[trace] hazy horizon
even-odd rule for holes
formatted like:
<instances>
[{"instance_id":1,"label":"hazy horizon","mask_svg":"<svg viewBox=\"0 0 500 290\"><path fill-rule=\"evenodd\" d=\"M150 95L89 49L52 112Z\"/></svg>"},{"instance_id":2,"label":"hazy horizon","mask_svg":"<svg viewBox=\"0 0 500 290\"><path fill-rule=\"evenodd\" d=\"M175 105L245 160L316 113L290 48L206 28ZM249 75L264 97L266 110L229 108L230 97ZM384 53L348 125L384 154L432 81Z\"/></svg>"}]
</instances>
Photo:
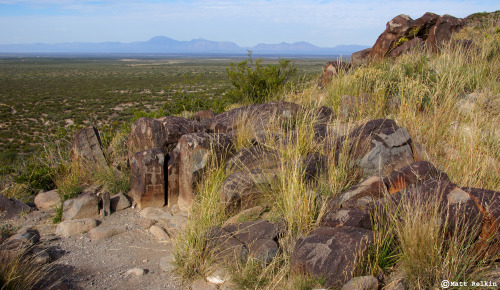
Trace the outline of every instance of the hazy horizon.
<instances>
[{"instance_id":1,"label":"hazy horizon","mask_svg":"<svg viewBox=\"0 0 500 290\"><path fill-rule=\"evenodd\" d=\"M476 12L490 12L499 9L494 1L448 0L431 0L415 2L390 0L384 1L337 1L265 0L217 1L195 0L188 1L166 0L148 0L144 1L132 0L0 0L0 25L5 28L0 31L0 44L88 42L92 43L107 42L117 42L128 43L138 41L146 41L156 36L165 36L182 42L200 38L221 42L233 42L242 47L251 47L260 43L275 44L283 42L292 43L304 41L319 47L334 47L338 45L362 45L371 46L384 29L387 21L400 14L409 14L414 20L427 12L464 17Z\"/></svg>"}]
</instances>

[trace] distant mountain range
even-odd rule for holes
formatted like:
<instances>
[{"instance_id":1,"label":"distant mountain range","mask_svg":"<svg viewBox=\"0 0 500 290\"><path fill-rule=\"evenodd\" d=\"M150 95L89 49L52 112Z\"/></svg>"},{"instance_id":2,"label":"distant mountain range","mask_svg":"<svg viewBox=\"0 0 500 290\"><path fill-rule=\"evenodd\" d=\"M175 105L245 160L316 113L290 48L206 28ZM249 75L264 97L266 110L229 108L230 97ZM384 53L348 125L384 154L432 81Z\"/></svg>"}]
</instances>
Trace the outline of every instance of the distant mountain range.
<instances>
[{"instance_id":1,"label":"distant mountain range","mask_svg":"<svg viewBox=\"0 0 500 290\"><path fill-rule=\"evenodd\" d=\"M158 36L146 41L142 41L128 43L114 42L89 43L83 42L74 42L50 44L41 43L25 44L0 44L0 53L105 53L149 53L168 54L172 53L187 54L221 53L240 54L246 54L248 49L253 51L256 54L276 54L299 55L349 55L357 51L367 48L369 46L351 45L341 45L331 48L321 48L306 42L288 43L284 42L277 44L259 44L253 47L241 47L234 43L230 42L219 42L207 40L201 38L188 41L179 41L163 36Z\"/></svg>"}]
</instances>

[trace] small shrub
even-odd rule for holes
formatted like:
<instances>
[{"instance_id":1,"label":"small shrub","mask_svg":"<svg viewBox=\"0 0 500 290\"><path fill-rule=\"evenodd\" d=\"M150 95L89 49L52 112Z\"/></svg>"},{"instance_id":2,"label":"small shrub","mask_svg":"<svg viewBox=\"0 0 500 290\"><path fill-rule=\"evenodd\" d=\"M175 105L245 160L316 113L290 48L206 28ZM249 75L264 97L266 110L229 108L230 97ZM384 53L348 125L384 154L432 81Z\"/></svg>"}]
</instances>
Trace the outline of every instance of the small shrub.
<instances>
[{"instance_id":1,"label":"small shrub","mask_svg":"<svg viewBox=\"0 0 500 290\"><path fill-rule=\"evenodd\" d=\"M401 46L404 43L410 40L406 37L401 37L401 39L400 37L396 43L395 47Z\"/></svg>"},{"instance_id":2,"label":"small shrub","mask_svg":"<svg viewBox=\"0 0 500 290\"><path fill-rule=\"evenodd\" d=\"M237 64L231 63L227 70L227 74L233 88L228 91L228 95L235 101L243 100L249 103L262 103L271 100L278 92L282 90L287 82L296 74L297 70L292 62L289 60L280 59L278 65L268 65L264 66L262 63L262 58L255 60L251 57L253 52L249 51L247 60L242 61Z\"/></svg>"}]
</instances>

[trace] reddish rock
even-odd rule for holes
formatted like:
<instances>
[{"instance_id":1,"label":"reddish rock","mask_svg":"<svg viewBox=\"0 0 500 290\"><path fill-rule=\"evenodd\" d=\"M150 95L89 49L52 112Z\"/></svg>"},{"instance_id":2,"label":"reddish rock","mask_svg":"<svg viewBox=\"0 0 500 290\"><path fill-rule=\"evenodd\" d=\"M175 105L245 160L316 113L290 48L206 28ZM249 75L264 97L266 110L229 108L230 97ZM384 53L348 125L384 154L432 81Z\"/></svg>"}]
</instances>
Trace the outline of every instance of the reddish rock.
<instances>
[{"instance_id":1,"label":"reddish rock","mask_svg":"<svg viewBox=\"0 0 500 290\"><path fill-rule=\"evenodd\" d=\"M428 37L426 43L428 47L435 51L440 47L448 42L453 34L459 31L464 27L465 23L464 19L454 17L450 15L443 15L438 18L434 26L430 29Z\"/></svg>"},{"instance_id":2,"label":"reddish rock","mask_svg":"<svg viewBox=\"0 0 500 290\"><path fill-rule=\"evenodd\" d=\"M130 163L131 169L131 189L130 194L140 210L148 207L163 207L165 204L165 197L166 191L165 182L164 155L161 149L157 148L153 148L145 151L135 153Z\"/></svg>"},{"instance_id":3,"label":"reddish rock","mask_svg":"<svg viewBox=\"0 0 500 290\"><path fill-rule=\"evenodd\" d=\"M102 150L102 146L101 142L97 128L93 127L88 127L78 131L75 136L70 153L72 161L82 165L103 166L107 164L104 154Z\"/></svg>"},{"instance_id":4,"label":"reddish rock","mask_svg":"<svg viewBox=\"0 0 500 290\"><path fill-rule=\"evenodd\" d=\"M249 171L238 171L231 174L223 182L219 191L220 200L226 207L230 211L241 209L246 209L255 206L258 200L274 180L276 180L277 174L277 168L271 169L256 169Z\"/></svg>"},{"instance_id":5,"label":"reddish rock","mask_svg":"<svg viewBox=\"0 0 500 290\"><path fill-rule=\"evenodd\" d=\"M262 261L264 267L272 261L276 255L279 249L278 245L275 240L269 239L260 239L253 242L249 248L249 255L255 259Z\"/></svg>"},{"instance_id":6,"label":"reddish rock","mask_svg":"<svg viewBox=\"0 0 500 290\"><path fill-rule=\"evenodd\" d=\"M372 49L373 48L368 48L357 52L355 52L351 55L350 60L352 66L366 65L369 62L370 58L370 53Z\"/></svg>"},{"instance_id":7,"label":"reddish rock","mask_svg":"<svg viewBox=\"0 0 500 290\"><path fill-rule=\"evenodd\" d=\"M436 168L432 163L425 161L419 161L404 167L397 170L389 176L384 178L383 181L388 190L391 194L399 191L409 186L409 185L424 181L430 179L440 180L444 180L448 181L449 179L446 173L443 172Z\"/></svg>"},{"instance_id":8,"label":"reddish rock","mask_svg":"<svg viewBox=\"0 0 500 290\"><path fill-rule=\"evenodd\" d=\"M271 168L276 166L281 163L280 155L278 151L270 149L266 147L260 146L253 146L248 148L244 148L235 153L235 155L228 160L226 164L226 169L231 169L241 171L247 171L255 169Z\"/></svg>"},{"instance_id":9,"label":"reddish rock","mask_svg":"<svg viewBox=\"0 0 500 290\"><path fill-rule=\"evenodd\" d=\"M277 240L279 236L283 234L285 230L285 226L284 223L276 222L278 223L272 223L266 220L260 220L256 221L245 222L238 224L231 224L224 227L223 229L229 233L230 233L237 239L242 242L248 247L249 247L258 240L265 239Z\"/></svg>"},{"instance_id":10,"label":"reddish rock","mask_svg":"<svg viewBox=\"0 0 500 290\"><path fill-rule=\"evenodd\" d=\"M179 191L179 175L180 153L179 148L176 147L168 153L167 158L168 158L167 165L167 173L168 171L167 178L167 205L170 207L178 203Z\"/></svg>"},{"instance_id":11,"label":"reddish rock","mask_svg":"<svg viewBox=\"0 0 500 290\"><path fill-rule=\"evenodd\" d=\"M193 120L188 120L181 117L171 116L163 117L157 119L163 124L165 131L166 138L165 140L165 144L173 144L177 143L181 136L187 134L201 132L205 132L206 130L205 126L198 122Z\"/></svg>"},{"instance_id":12,"label":"reddish rock","mask_svg":"<svg viewBox=\"0 0 500 290\"><path fill-rule=\"evenodd\" d=\"M456 224L460 227L458 230L465 231L469 234L474 234L473 228L481 222L481 214L472 196L454 184L447 180L438 180L430 179L410 186L405 189L386 197L386 198L391 199L397 206L404 197L408 203L422 204L422 201L433 200L439 202L438 209L442 216L443 221L448 218L447 228L446 231L451 234L456 230Z\"/></svg>"},{"instance_id":13,"label":"reddish rock","mask_svg":"<svg viewBox=\"0 0 500 290\"><path fill-rule=\"evenodd\" d=\"M347 72L351 69L351 63L346 62L338 60L337 61L333 61L329 62L326 63L322 74L318 82L318 86L320 87L324 87L328 85L338 73L342 72L346 73Z\"/></svg>"},{"instance_id":14,"label":"reddish rock","mask_svg":"<svg viewBox=\"0 0 500 290\"><path fill-rule=\"evenodd\" d=\"M219 227L213 226L207 230L207 249L213 253L213 257L217 260L229 260L231 261L238 260L242 262L246 261L248 254L248 250L246 246L240 241L231 235L230 233Z\"/></svg>"},{"instance_id":15,"label":"reddish rock","mask_svg":"<svg viewBox=\"0 0 500 290\"><path fill-rule=\"evenodd\" d=\"M339 288L352 278L357 262L367 253L369 246L373 240L373 235L372 231L364 229L344 226L339 227L331 228L321 227L313 231L307 236L299 239L296 244L290 260L290 272L295 273L304 274L319 278L325 279L325 287Z\"/></svg>"},{"instance_id":16,"label":"reddish rock","mask_svg":"<svg viewBox=\"0 0 500 290\"><path fill-rule=\"evenodd\" d=\"M199 122L202 121L209 119L210 119L216 116L215 112L212 110L202 110L204 111L199 111L193 114L192 119L193 119Z\"/></svg>"},{"instance_id":17,"label":"reddish rock","mask_svg":"<svg viewBox=\"0 0 500 290\"><path fill-rule=\"evenodd\" d=\"M436 14L429 12L427 12L422 16L414 21L412 28L413 29L417 28L418 30L417 34L415 35L425 41L427 40L430 30L436 23L438 19L440 16Z\"/></svg>"},{"instance_id":18,"label":"reddish rock","mask_svg":"<svg viewBox=\"0 0 500 290\"><path fill-rule=\"evenodd\" d=\"M366 200L369 201L373 201L373 199L377 199L383 196L385 192L386 188L380 177L376 176L372 176L364 180L358 184L351 187L346 191L341 193L339 197L330 202L332 208L336 206L349 207L365 207L367 204L362 201Z\"/></svg>"},{"instance_id":19,"label":"reddish rock","mask_svg":"<svg viewBox=\"0 0 500 290\"><path fill-rule=\"evenodd\" d=\"M191 205L194 199L193 188L194 183L200 180L205 168L209 162L210 158L221 158L232 153L232 140L225 134L192 133L184 135L180 138L177 147L179 151L179 190L178 205L182 208L186 208Z\"/></svg>"},{"instance_id":20,"label":"reddish rock","mask_svg":"<svg viewBox=\"0 0 500 290\"><path fill-rule=\"evenodd\" d=\"M395 17L390 21L386 25L386 29L378 38L376 42L372 48L370 52L369 57L374 58L382 58L386 56L395 46L395 42L400 38L404 36L410 29L414 21L407 15L402 14Z\"/></svg>"},{"instance_id":21,"label":"reddish rock","mask_svg":"<svg viewBox=\"0 0 500 290\"><path fill-rule=\"evenodd\" d=\"M160 121L150 118L142 117L133 122L131 126L131 131L128 138L128 145L127 143L129 160L131 161L135 153L144 151L148 149L155 148L162 148L163 144L164 144L166 139L165 132L163 125Z\"/></svg>"},{"instance_id":22,"label":"reddish rock","mask_svg":"<svg viewBox=\"0 0 500 290\"><path fill-rule=\"evenodd\" d=\"M468 193L469 193L479 210L482 217L482 227L477 250L482 252L491 253L497 253L500 249L500 233L499 229L500 219L500 192L489 190L476 188L464 187L463 190Z\"/></svg>"},{"instance_id":23,"label":"reddish rock","mask_svg":"<svg viewBox=\"0 0 500 290\"><path fill-rule=\"evenodd\" d=\"M255 132L268 128L269 121L274 119L281 120L289 119L294 116L299 112L302 111L302 106L293 103L280 101L266 103L246 106L230 110L224 113L220 114L209 120L205 123L210 132L221 133L227 133L232 131L239 126L239 122L244 121L246 125L249 125L255 128Z\"/></svg>"},{"instance_id":24,"label":"reddish rock","mask_svg":"<svg viewBox=\"0 0 500 290\"><path fill-rule=\"evenodd\" d=\"M205 131L204 126L198 122L193 120L188 120L181 117L169 116L156 119L143 117L138 119L132 124L130 133L128 139L129 161L135 153L154 148L161 148L166 153L168 153L168 146L171 144L175 144L182 135L195 132Z\"/></svg>"},{"instance_id":25,"label":"reddish rock","mask_svg":"<svg viewBox=\"0 0 500 290\"><path fill-rule=\"evenodd\" d=\"M56 207L61 205L61 197L59 194L57 189L56 189L49 191L41 192L37 194L34 200L35 206L40 210L48 210L55 209Z\"/></svg>"},{"instance_id":26,"label":"reddish rock","mask_svg":"<svg viewBox=\"0 0 500 290\"><path fill-rule=\"evenodd\" d=\"M390 51L390 52L387 57L397 57L403 54L404 53L411 51L415 49L422 49L425 47L425 43L421 38L417 37L405 42L399 46Z\"/></svg>"},{"instance_id":27,"label":"reddish rock","mask_svg":"<svg viewBox=\"0 0 500 290\"><path fill-rule=\"evenodd\" d=\"M367 211L356 208L340 208L342 209L332 210L326 213L323 217L320 223L320 226L325 227L331 227L333 228L341 226L348 226L362 228L370 230L372 229L370 215Z\"/></svg>"}]
</instances>

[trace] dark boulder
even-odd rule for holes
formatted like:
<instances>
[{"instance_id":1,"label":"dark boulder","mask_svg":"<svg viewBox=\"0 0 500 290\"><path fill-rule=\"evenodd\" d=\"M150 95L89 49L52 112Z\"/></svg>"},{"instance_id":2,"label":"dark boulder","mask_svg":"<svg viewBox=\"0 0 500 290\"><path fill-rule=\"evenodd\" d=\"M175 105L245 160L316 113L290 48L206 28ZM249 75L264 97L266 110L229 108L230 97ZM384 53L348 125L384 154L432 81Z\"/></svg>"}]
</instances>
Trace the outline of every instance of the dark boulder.
<instances>
[{"instance_id":1,"label":"dark boulder","mask_svg":"<svg viewBox=\"0 0 500 290\"><path fill-rule=\"evenodd\" d=\"M389 176L384 178L383 181L388 190L391 194L399 191L409 186L409 185L418 183L429 179L442 180L449 180L447 174L441 171L435 167L432 163L425 161L419 161L408 165L395 171Z\"/></svg>"},{"instance_id":2,"label":"dark boulder","mask_svg":"<svg viewBox=\"0 0 500 290\"><path fill-rule=\"evenodd\" d=\"M158 148L155 148L144 151L135 153L130 163L131 169L131 189L130 194L140 210L149 207L163 207L165 204L165 196L166 192L165 183L165 157L163 151Z\"/></svg>"},{"instance_id":3,"label":"dark boulder","mask_svg":"<svg viewBox=\"0 0 500 290\"><path fill-rule=\"evenodd\" d=\"M10 219L22 213L26 213L31 212L32 208L24 203L14 198L8 198L1 194L0 195L0 220L5 219Z\"/></svg>"},{"instance_id":4,"label":"dark boulder","mask_svg":"<svg viewBox=\"0 0 500 290\"><path fill-rule=\"evenodd\" d=\"M231 211L249 208L258 204L258 200L262 197L262 194L268 190L272 182L277 179L278 169L276 168L270 168L268 169L256 169L248 171L238 171L230 174L222 184L219 193L221 203L223 203L228 210Z\"/></svg>"},{"instance_id":5,"label":"dark boulder","mask_svg":"<svg viewBox=\"0 0 500 290\"><path fill-rule=\"evenodd\" d=\"M293 273L304 274L319 278L325 279L325 287L339 288L351 279L358 261L366 255L369 247L373 240L373 232L365 229L345 226L340 226L335 228L321 227L311 232L305 237L299 239L296 244L290 259L290 271Z\"/></svg>"},{"instance_id":6,"label":"dark boulder","mask_svg":"<svg viewBox=\"0 0 500 290\"><path fill-rule=\"evenodd\" d=\"M327 212L323 217L320 222L320 226L325 227L331 227L333 228L341 226L347 226L367 229L371 230L372 228L370 215L368 211L355 208L340 208L342 209L332 210Z\"/></svg>"},{"instance_id":7,"label":"dark boulder","mask_svg":"<svg viewBox=\"0 0 500 290\"><path fill-rule=\"evenodd\" d=\"M205 168L209 165L211 160L221 160L233 154L233 144L231 139L225 134L213 134L199 132L197 133L186 134L181 137L176 148L179 152L179 186L178 205L182 208L186 208L190 206L194 200L193 185L201 179Z\"/></svg>"},{"instance_id":8,"label":"dark boulder","mask_svg":"<svg viewBox=\"0 0 500 290\"><path fill-rule=\"evenodd\" d=\"M78 131L75 135L74 141L73 141L70 153L72 161L76 162L80 165L95 166L105 166L107 163L102 149L102 145L99 134L97 128L93 127L88 127Z\"/></svg>"},{"instance_id":9,"label":"dark boulder","mask_svg":"<svg viewBox=\"0 0 500 290\"><path fill-rule=\"evenodd\" d=\"M228 261L234 261L234 260L242 262L246 261L248 254L248 250L246 246L239 240L232 236L232 234L221 228L216 226L212 226L214 227L209 228L206 233L207 237L207 250L211 252L215 260Z\"/></svg>"},{"instance_id":10,"label":"dark boulder","mask_svg":"<svg viewBox=\"0 0 500 290\"><path fill-rule=\"evenodd\" d=\"M436 51L443 45L450 41L452 35L462 29L466 23L464 19L454 17L446 14L438 18L434 26L430 29L428 37L426 43L429 48Z\"/></svg>"},{"instance_id":11,"label":"dark boulder","mask_svg":"<svg viewBox=\"0 0 500 290\"><path fill-rule=\"evenodd\" d=\"M496 253L500 250L500 192L489 190L476 188L464 187L463 190L468 193L469 193L479 210L482 217L482 227L477 250L491 254Z\"/></svg>"},{"instance_id":12,"label":"dark boulder","mask_svg":"<svg viewBox=\"0 0 500 290\"><path fill-rule=\"evenodd\" d=\"M346 146L349 155L349 159L352 164L360 167L363 171L363 176L366 177L376 175L389 175L394 171L407 165L414 162L411 146L411 139L406 129L402 127L397 126L393 120L387 119L376 119L368 122L356 128L350 133L337 139L335 151L334 155L337 160L341 150Z\"/></svg>"},{"instance_id":13,"label":"dark boulder","mask_svg":"<svg viewBox=\"0 0 500 290\"><path fill-rule=\"evenodd\" d=\"M414 22L408 15L401 14L395 17L390 21L386 24L386 28L384 32L380 35L375 43L372 48L369 55L370 58L382 58L388 55L388 54L395 46L397 42L400 38L404 37L406 33L410 30Z\"/></svg>"},{"instance_id":14,"label":"dark boulder","mask_svg":"<svg viewBox=\"0 0 500 290\"><path fill-rule=\"evenodd\" d=\"M370 58L370 55L372 48L368 48L357 52L355 52L351 55L350 60L352 66L356 66L365 65L369 62Z\"/></svg>"}]
</instances>

